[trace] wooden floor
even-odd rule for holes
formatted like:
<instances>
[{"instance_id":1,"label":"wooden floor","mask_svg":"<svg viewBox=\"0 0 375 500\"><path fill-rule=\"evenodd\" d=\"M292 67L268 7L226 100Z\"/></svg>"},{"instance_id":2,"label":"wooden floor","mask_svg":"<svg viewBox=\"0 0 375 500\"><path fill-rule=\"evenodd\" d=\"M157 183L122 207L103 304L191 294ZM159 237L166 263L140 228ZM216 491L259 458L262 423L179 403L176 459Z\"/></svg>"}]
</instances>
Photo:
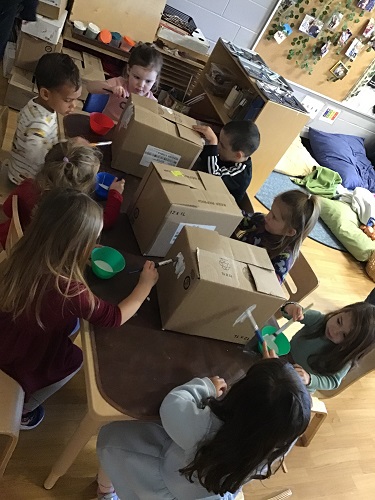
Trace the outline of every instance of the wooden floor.
<instances>
[{"instance_id":1,"label":"wooden floor","mask_svg":"<svg viewBox=\"0 0 375 500\"><path fill-rule=\"evenodd\" d=\"M294 498L300 500L345 500L350 499L371 500L375 498L375 374L370 374L335 398L326 401L328 417L315 438L308 448L295 447L288 457L287 464L289 471L286 475L280 471L267 481L250 483L244 490L246 500L267 499L288 488L292 490ZM0 500L45 500L49 499L84 500L95 498L94 478L96 473L95 439L91 440L78 457L74 465L50 492L43 489L43 482L49 472L50 467L75 429L85 410L85 392L83 371L46 402L46 416L44 422L37 429L27 432L21 432L19 442L3 478L0 482ZM321 281L319 288L307 299L314 302L316 308L326 312L355 301L363 300L375 285L366 275L362 266L349 255L329 248L308 239L303 246L303 252ZM16 122L16 113L11 113L9 129L4 146L9 149ZM4 90L4 83L0 88L0 100ZM256 210L262 207L255 201Z\"/></svg>"}]
</instances>

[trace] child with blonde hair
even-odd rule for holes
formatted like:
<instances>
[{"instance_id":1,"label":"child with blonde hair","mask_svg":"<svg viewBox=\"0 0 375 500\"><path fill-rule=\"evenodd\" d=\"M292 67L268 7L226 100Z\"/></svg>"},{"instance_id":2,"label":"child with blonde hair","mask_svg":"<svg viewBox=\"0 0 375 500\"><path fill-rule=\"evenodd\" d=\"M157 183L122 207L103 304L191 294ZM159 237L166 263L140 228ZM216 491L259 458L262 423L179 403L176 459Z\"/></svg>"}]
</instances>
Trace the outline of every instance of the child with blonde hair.
<instances>
[{"instance_id":1,"label":"child with blonde hair","mask_svg":"<svg viewBox=\"0 0 375 500\"><path fill-rule=\"evenodd\" d=\"M44 192L59 187L76 189L87 194L92 194L95 188L96 176L98 172L102 155L100 151L87 145L88 143L82 139L71 139L66 142L61 142L57 144L47 153L44 165L35 178L26 179L14 190L10 194L3 204L3 212L9 219L0 225L0 243L4 249L12 215L12 195L18 195L18 211L22 228L25 229L30 222L32 213ZM109 188L107 201L104 209L103 222L104 229L108 229L114 224L118 217L123 199L124 180L119 181L116 179Z\"/></svg>"},{"instance_id":2,"label":"child with blonde hair","mask_svg":"<svg viewBox=\"0 0 375 500\"><path fill-rule=\"evenodd\" d=\"M126 68L126 73L122 76L109 79L105 81L93 81L86 84L88 92L96 94L105 94L110 93L109 99L103 111L103 113L118 122L127 100L131 93L137 94L151 99L156 100L152 92L153 90L157 89L161 69L163 62L162 56L153 44L149 43L139 43L131 50L129 59Z\"/></svg>"},{"instance_id":3,"label":"child with blonde hair","mask_svg":"<svg viewBox=\"0 0 375 500\"><path fill-rule=\"evenodd\" d=\"M248 214L244 213L244 218L232 236L237 239L266 249L274 267L277 276L281 284L298 256L302 243L314 227L319 217L320 211L320 203L318 197L299 190L292 190L279 194L274 200L270 212L266 215L260 213Z\"/></svg>"},{"instance_id":4,"label":"child with blonde hair","mask_svg":"<svg viewBox=\"0 0 375 500\"><path fill-rule=\"evenodd\" d=\"M86 265L102 229L102 208L86 194L72 189L53 189L43 198L32 222L26 230L24 235L13 248L10 257L2 263L0 281L0 368L19 383L25 391L25 400L21 425L21 429L32 429L40 423L44 416L43 402L69 380L79 369L82 363L82 351L71 342L70 335L77 330L77 318L87 319L92 324L104 327L119 327L133 316L147 297L158 278L154 263L147 261L132 293L117 304L111 304L95 296L87 285L84 275Z\"/></svg>"}]
</instances>

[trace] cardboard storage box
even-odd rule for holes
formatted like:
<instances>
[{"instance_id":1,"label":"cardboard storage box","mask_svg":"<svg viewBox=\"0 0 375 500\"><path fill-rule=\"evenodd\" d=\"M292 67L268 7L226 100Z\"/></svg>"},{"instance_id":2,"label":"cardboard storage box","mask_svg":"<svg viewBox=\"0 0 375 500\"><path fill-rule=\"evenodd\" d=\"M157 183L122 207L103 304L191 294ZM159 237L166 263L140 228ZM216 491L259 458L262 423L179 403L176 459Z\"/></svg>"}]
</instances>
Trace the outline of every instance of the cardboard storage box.
<instances>
[{"instance_id":1,"label":"cardboard storage box","mask_svg":"<svg viewBox=\"0 0 375 500\"><path fill-rule=\"evenodd\" d=\"M7 42L5 49L2 63L3 67L3 76L8 79L10 78L12 69L14 65L15 61L16 53L16 44L13 42Z\"/></svg>"},{"instance_id":2,"label":"cardboard storage box","mask_svg":"<svg viewBox=\"0 0 375 500\"><path fill-rule=\"evenodd\" d=\"M93 56L87 53L83 52L82 55L82 68L81 72L82 84L82 91L80 99L85 100L88 94L88 92L85 83L89 81L105 81L105 77L101 60L100 58ZM79 60L75 59L76 64L79 66Z\"/></svg>"},{"instance_id":3,"label":"cardboard storage box","mask_svg":"<svg viewBox=\"0 0 375 500\"><path fill-rule=\"evenodd\" d=\"M28 102L31 99L37 95L37 88L33 80L33 74L17 67L13 67L11 77L8 83L7 91L5 96L4 103L7 106L20 111Z\"/></svg>"},{"instance_id":4,"label":"cardboard storage box","mask_svg":"<svg viewBox=\"0 0 375 500\"><path fill-rule=\"evenodd\" d=\"M162 325L165 329L242 344L246 343L254 334L250 321L246 320L233 326L236 320L250 305L257 304L253 314L260 328L279 309L286 299L266 250L222 236L215 232L193 227L184 227L166 257L173 258L181 253L183 257L183 264L165 266L160 268L157 289Z\"/></svg>"},{"instance_id":5,"label":"cardboard storage box","mask_svg":"<svg viewBox=\"0 0 375 500\"><path fill-rule=\"evenodd\" d=\"M39 0L37 9L37 13L43 16L48 18L58 20L61 15L66 8L68 0Z\"/></svg>"},{"instance_id":6,"label":"cardboard storage box","mask_svg":"<svg viewBox=\"0 0 375 500\"><path fill-rule=\"evenodd\" d=\"M61 52L62 46L62 37L57 44L50 43L22 32L21 32L17 41L16 58L15 65L18 67L27 71L34 72L38 61L45 53Z\"/></svg>"},{"instance_id":7,"label":"cardboard storage box","mask_svg":"<svg viewBox=\"0 0 375 500\"><path fill-rule=\"evenodd\" d=\"M183 168L190 168L195 162L203 147L203 141L199 134L191 128L198 123L194 119L158 104L157 102L147 98L132 94L127 103L114 132L112 148L112 167L140 177L144 175L150 163L154 161Z\"/></svg>"},{"instance_id":8,"label":"cardboard storage box","mask_svg":"<svg viewBox=\"0 0 375 500\"><path fill-rule=\"evenodd\" d=\"M145 255L164 257L185 225L192 225L216 231L223 235L230 236L242 219L242 214L234 199L230 194L221 178L208 174L156 163L150 165L138 188L128 212L130 221L141 251Z\"/></svg>"},{"instance_id":9,"label":"cardboard storage box","mask_svg":"<svg viewBox=\"0 0 375 500\"><path fill-rule=\"evenodd\" d=\"M61 35L67 15L67 11L65 9L59 18L60 19L55 20L44 17L38 14L36 15L37 19L35 22L23 22L21 30L23 32L41 39L54 44L57 44Z\"/></svg>"}]
</instances>

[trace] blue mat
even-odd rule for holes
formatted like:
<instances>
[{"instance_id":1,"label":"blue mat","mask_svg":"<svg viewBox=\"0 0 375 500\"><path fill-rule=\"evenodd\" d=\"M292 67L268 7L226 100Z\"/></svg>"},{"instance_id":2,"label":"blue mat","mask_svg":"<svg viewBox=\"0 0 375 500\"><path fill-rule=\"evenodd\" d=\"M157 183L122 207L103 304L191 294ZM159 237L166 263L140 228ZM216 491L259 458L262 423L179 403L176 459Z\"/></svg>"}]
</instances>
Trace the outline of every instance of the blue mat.
<instances>
[{"instance_id":1,"label":"blue mat","mask_svg":"<svg viewBox=\"0 0 375 500\"><path fill-rule=\"evenodd\" d=\"M277 195L285 191L296 189L307 191L291 181L287 175L281 174L276 172L272 172L256 195L256 199L264 205L268 209L270 209L274 199ZM347 251L322 220L320 217L318 222L310 234L309 237L318 242L331 248L345 252Z\"/></svg>"}]
</instances>

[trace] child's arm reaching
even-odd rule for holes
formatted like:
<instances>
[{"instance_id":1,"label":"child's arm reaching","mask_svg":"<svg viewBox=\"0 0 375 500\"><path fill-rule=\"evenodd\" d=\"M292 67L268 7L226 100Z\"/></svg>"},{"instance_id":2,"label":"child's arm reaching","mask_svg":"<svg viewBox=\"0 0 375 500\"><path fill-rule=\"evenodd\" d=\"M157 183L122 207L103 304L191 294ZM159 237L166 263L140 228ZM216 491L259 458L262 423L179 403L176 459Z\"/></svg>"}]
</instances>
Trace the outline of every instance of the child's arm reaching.
<instances>
[{"instance_id":1,"label":"child's arm reaching","mask_svg":"<svg viewBox=\"0 0 375 500\"><path fill-rule=\"evenodd\" d=\"M92 81L86 83L86 87L89 93L96 94L112 94L118 97L122 98L126 98L126 93L125 89L121 85L117 85L116 78L103 81Z\"/></svg>"},{"instance_id":2,"label":"child's arm reaching","mask_svg":"<svg viewBox=\"0 0 375 500\"><path fill-rule=\"evenodd\" d=\"M112 183L109 188L108 194L108 198L103 211L103 229L108 229L112 227L118 218L123 200L123 194L125 183L124 179L119 180L116 178Z\"/></svg>"},{"instance_id":3,"label":"child's arm reaching","mask_svg":"<svg viewBox=\"0 0 375 500\"><path fill-rule=\"evenodd\" d=\"M300 365L295 364L294 367L304 383L308 389L312 392L316 390L331 390L335 389L339 387L343 378L345 377L349 370L351 366L350 362L349 364L345 365L344 368L335 374L331 375L321 375L313 373L309 373L303 369Z\"/></svg>"},{"instance_id":4,"label":"child's arm reaching","mask_svg":"<svg viewBox=\"0 0 375 500\"><path fill-rule=\"evenodd\" d=\"M161 405L160 410L160 415L163 426L165 430L175 443L185 450L189 450L205 437L210 428L211 422L211 411L209 407L204 405L205 400L210 397L218 397L218 391L212 379L206 377L202 378L195 378L189 382L174 389L166 396ZM223 379L215 378L217 383L222 390L226 385Z\"/></svg>"}]
</instances>

